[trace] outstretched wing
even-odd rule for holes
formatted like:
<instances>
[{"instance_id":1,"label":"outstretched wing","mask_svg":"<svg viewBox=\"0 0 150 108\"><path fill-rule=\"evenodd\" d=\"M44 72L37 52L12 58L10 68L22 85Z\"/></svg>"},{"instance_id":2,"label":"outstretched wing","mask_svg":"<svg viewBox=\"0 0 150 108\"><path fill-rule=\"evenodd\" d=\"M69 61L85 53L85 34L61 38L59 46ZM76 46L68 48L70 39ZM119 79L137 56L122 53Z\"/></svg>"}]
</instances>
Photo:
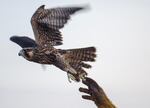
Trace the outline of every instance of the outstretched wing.
<instances>
[{"instance_id":1,"label":"outstretched wing","mask_svg":"<svg viewBox=\"0 0 150 108\"><path fill-rule=\"evenodd\" d=\"M75 12L80 10L84 8L80 7L64 7L60 8L44 9L44 6L46 5L41 5L33 15L31 19L31 22L35 37L36 41L39 45L49 45L54 46L61 45L62 43L62 37L60 32L59 29L63 28L66 23L67 23L68 19L70 19L70 15L74 14Z\"/></svg>"},{"instance_id":2,"label":"outstretched wing","mask_svg":"<svg viewBox=\"0 0 150 108\"><path fill-rule=\"evenodd\" d=\"M32 39L28 37L23 36L23 37L16 36L12 36L11 38L10 36L10 40L14 42L23 48L32 47L36 47L37 46L36 42Z\"/></svg>"}]
</instances>

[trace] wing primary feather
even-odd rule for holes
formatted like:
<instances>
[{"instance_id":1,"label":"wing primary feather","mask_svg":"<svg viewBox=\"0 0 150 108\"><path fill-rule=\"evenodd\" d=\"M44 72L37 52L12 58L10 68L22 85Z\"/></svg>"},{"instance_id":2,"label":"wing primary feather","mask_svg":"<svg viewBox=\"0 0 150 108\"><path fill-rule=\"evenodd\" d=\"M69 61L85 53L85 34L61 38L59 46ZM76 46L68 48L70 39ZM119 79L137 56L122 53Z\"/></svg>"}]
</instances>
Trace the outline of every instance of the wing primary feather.
<instances>
[{"instance_id":1,"label":"wing primary feather","mask_svg":"<svg viewBox=\"0 0 150 108\"><path fill-rule=\"evenodd\" d=\"M67 23L71 16L72 15L78 11L85 9L87 8L84 6L77 6L63 7L59 7L47 9L44 8L45 5L43 5L39 7L33 15L31 19L32 29L33 27L34 34L36 41L37 44L38 42L38 45L43 45L48 44L46 45L54 46L61 45L62 43L62 39L61 32L59 30L64 27L66 23Z\"/></svg>"}]
</instances>

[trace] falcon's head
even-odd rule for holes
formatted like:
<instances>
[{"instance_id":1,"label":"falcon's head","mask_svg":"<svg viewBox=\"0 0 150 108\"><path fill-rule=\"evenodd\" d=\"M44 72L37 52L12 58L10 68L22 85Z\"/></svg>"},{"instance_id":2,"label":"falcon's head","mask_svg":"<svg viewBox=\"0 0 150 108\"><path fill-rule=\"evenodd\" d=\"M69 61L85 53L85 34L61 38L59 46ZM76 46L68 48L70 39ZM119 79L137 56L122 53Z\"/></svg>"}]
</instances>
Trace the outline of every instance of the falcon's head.
<instances>
[{"instance_id":1,"label":"falcon's head","mask_svg":"<svg viewBox=\"0 0 150 108\"><path fill-rule=\"evenodd\" d=\"M32 60L34 53L34 48L24 48L21 50L20 51L18 54L20 56L21 56L30 61L31 60Z\"/></svg>"}]
</instances>

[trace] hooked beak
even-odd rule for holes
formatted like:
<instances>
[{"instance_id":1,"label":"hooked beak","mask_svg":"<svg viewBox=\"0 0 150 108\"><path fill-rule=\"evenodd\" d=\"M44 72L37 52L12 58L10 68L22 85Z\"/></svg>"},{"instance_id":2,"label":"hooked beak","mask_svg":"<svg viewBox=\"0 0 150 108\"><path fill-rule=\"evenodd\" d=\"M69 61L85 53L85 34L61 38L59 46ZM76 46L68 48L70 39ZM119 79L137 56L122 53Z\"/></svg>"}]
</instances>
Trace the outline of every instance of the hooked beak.
<instances>
[{"instance_id":1,"label":"hooked beak","mask_svg":"<svg viewBox=\"0 0 150 108\"><path fill-rule=\"evenodd\" d=\"M23 56L24 55L24 51L22 49L18 54L18 56Z\"/></svg>"}]
</instances>

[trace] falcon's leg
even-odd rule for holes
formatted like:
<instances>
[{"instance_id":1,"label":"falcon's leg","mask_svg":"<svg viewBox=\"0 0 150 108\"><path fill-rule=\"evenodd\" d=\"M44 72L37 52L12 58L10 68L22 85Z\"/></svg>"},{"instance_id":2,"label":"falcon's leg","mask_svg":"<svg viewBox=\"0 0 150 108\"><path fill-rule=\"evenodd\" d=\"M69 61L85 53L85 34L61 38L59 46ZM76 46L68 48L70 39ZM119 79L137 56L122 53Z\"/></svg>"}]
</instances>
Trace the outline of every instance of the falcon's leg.
<instances>
[{"instance_id":1,"label":"falcon's leg","mask_svg":"<svg viewBox=\"0 0 150 108\"><path fill-rule=\"evenodd\" d=\"M71 84L71 80L76 81L74 76L72 74L68 73L67 74L68 80Z\"/></svg>"},{"instance_id":2,"label":"falcon's leg","mask_svg":"<svg viewBox=\"0 0 150 108\"><path fill-rule=\"evenodd\" d=\"M71 84L71 79L69 75L69 73L67 73L68 80Z\"/></svg>"}]
</instances>

